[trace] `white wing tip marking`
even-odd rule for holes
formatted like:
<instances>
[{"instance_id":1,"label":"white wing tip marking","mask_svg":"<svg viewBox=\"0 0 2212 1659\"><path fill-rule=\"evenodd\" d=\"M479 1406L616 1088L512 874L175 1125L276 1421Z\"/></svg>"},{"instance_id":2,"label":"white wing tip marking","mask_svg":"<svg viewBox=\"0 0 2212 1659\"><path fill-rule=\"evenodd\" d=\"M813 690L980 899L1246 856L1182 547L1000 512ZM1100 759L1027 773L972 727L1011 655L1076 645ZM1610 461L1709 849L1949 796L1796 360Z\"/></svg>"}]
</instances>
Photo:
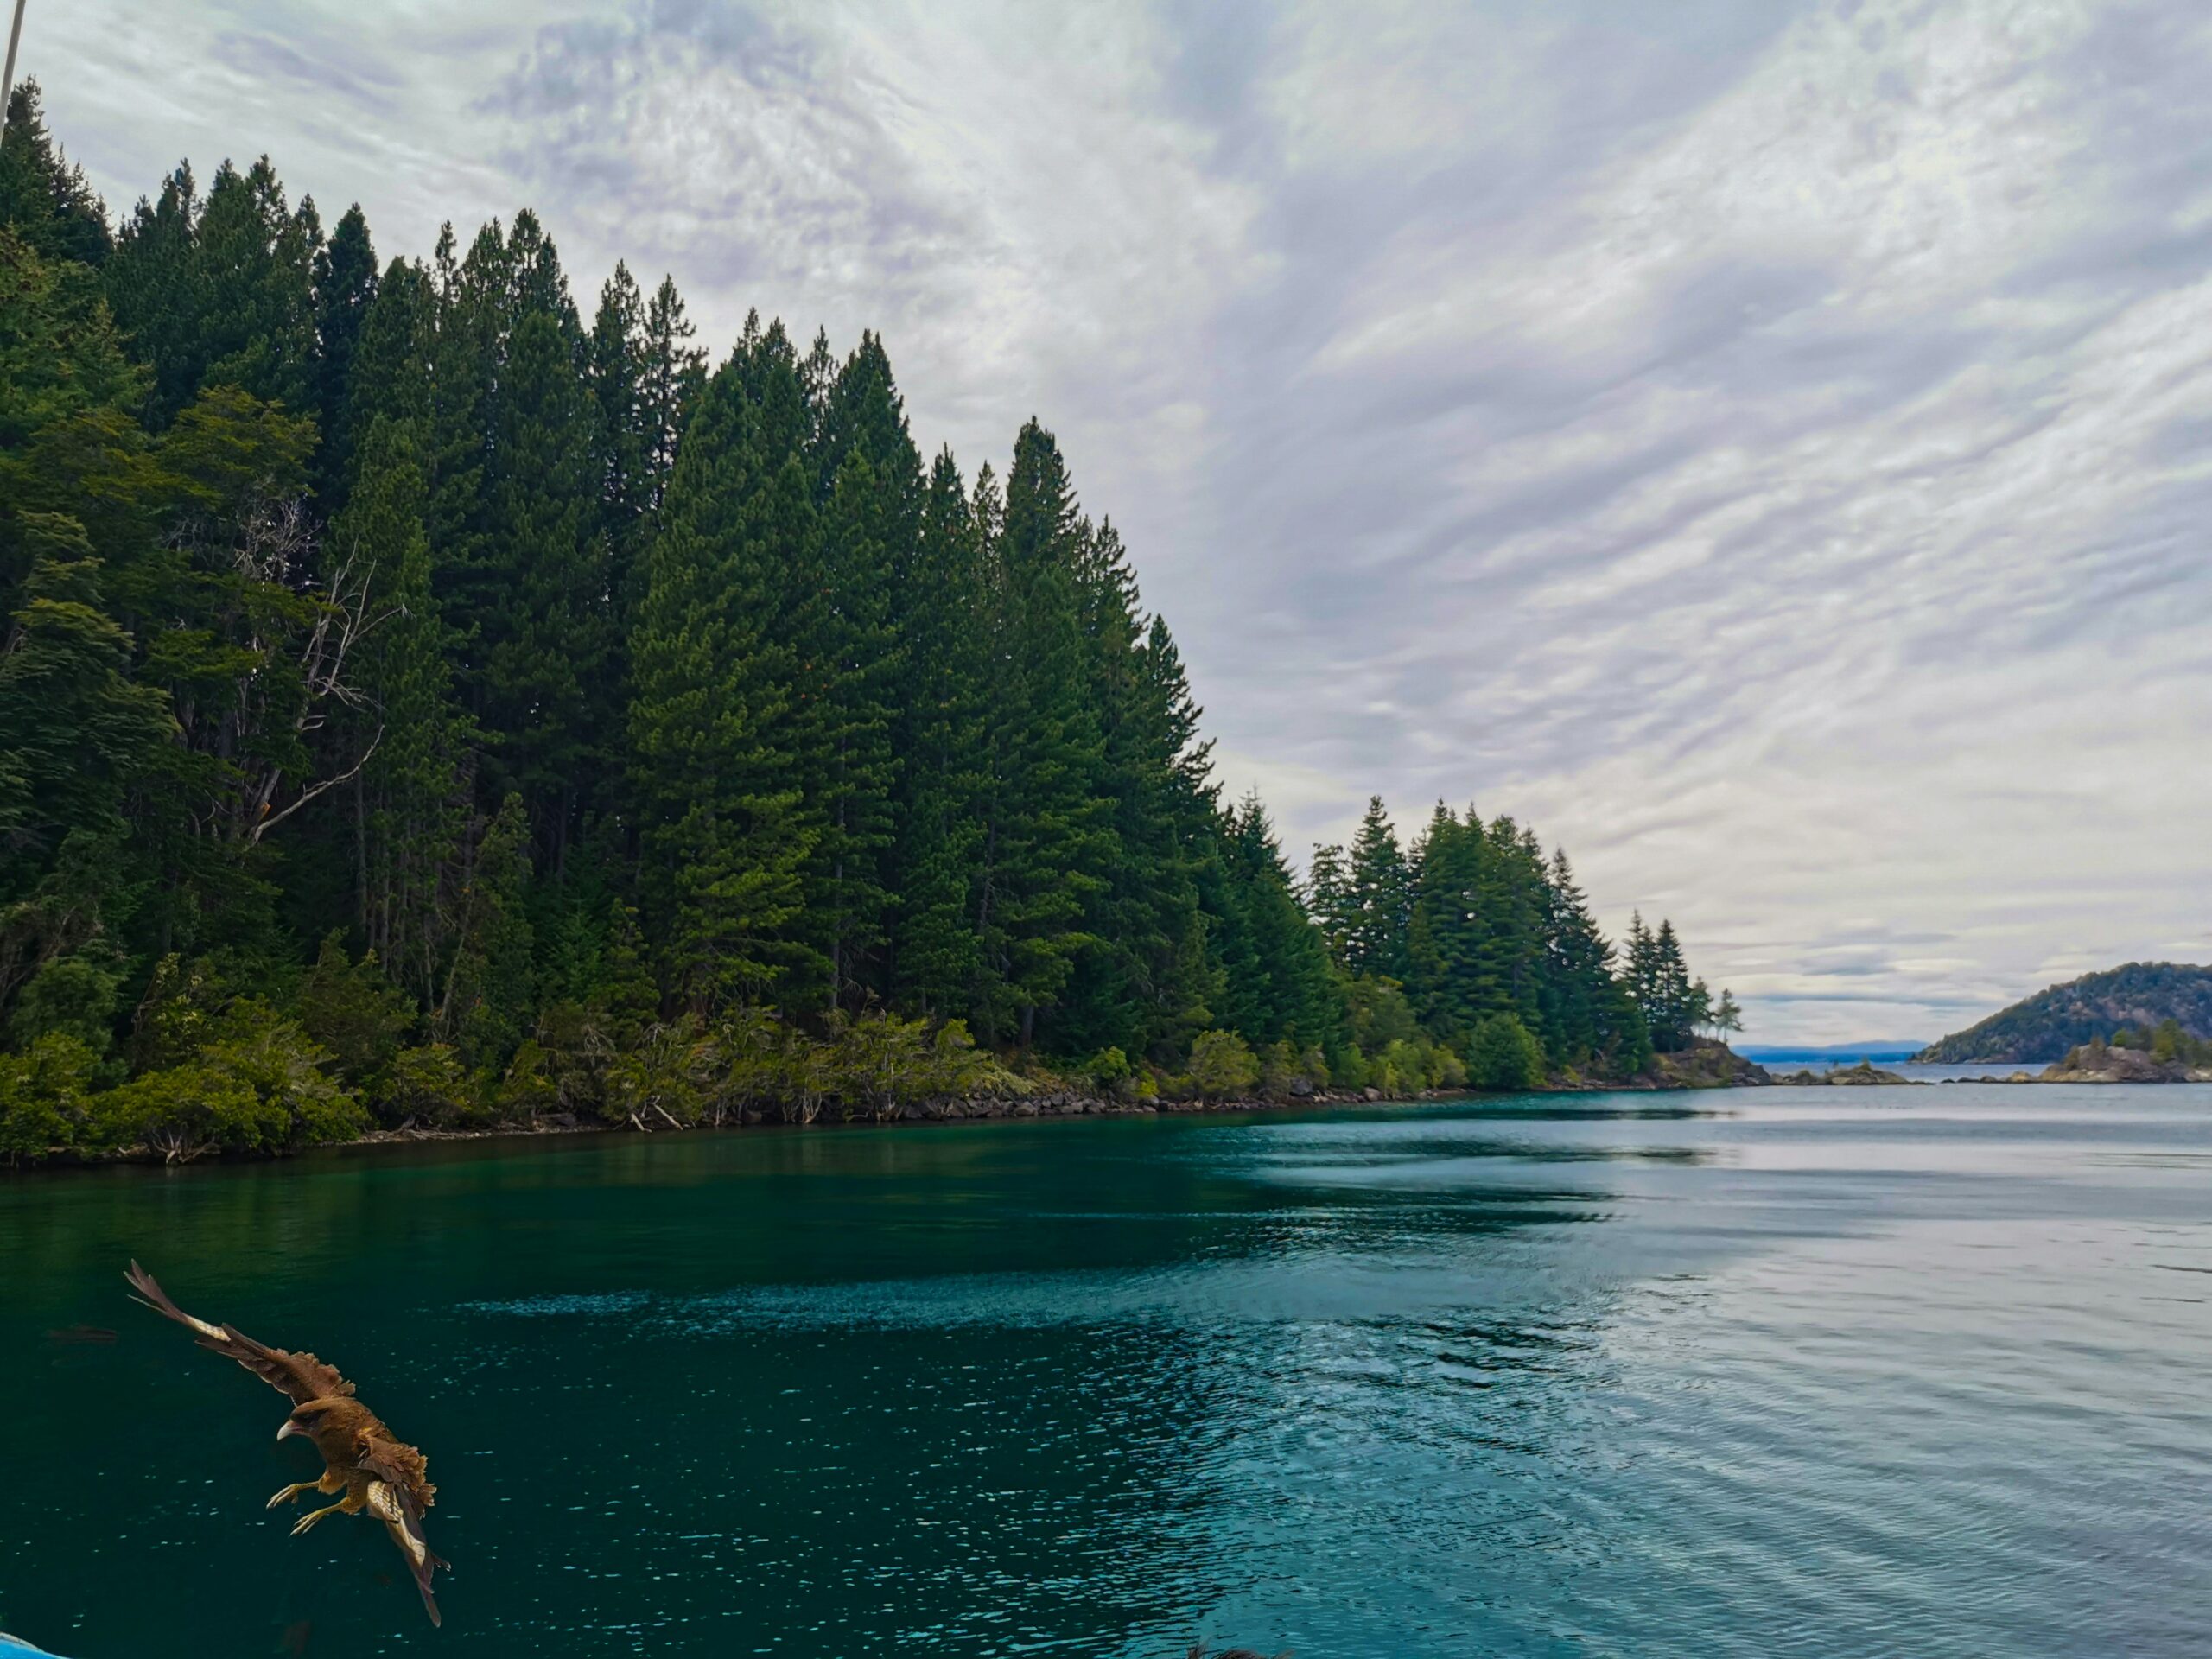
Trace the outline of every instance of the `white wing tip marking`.
<instances>
[{"instance_id":1,"label":"white wing tip marking","mask_svg":"<svg viewBox=\"0 0 2212 1659\"><path fill-rule=\"evenodd\" d=\"M406 1523L405 1511L397 1496L386 1483L372 1481L368 1488L367 1503L372 1513L392 1528L394 1535L411 1560L419 1567L427 1559L427 1546Z\"/></svg>"}]
</instances>

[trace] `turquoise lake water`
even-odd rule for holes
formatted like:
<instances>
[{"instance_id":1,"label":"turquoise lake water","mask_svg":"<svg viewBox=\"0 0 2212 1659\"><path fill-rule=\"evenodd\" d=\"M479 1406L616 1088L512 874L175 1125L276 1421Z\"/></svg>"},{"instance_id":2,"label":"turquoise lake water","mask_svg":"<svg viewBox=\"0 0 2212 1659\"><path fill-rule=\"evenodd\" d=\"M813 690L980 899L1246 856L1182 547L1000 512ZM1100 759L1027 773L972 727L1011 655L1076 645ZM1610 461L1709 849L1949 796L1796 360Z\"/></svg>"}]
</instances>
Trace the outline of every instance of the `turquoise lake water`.
<instances>
[{"instance_id":1,"label":"turquoise lake water","mask_svg":"<svg viewBox=\"0 0 2212 1659\"><path fill-rule=\"evenodd\" d=\"M1179 1659L1194 1639L1319 1658L1375 1656L2181 1656L2212 1652L2212 1088L1955 1087L1498 1100L1292 1115L562 1139L352 1151L282 1165L0 1179L0 1627L71 1659L257 1655L1056 1655ZM135 1255L193 1312L331 1358L432 1462L445 1629L430 1630L379 1526L337 1517L299 1541L263 1500L315 1467L303 1442L275 1442L281 1397L127 1301L119 1273Z\"/></svg>"}]
</instances>

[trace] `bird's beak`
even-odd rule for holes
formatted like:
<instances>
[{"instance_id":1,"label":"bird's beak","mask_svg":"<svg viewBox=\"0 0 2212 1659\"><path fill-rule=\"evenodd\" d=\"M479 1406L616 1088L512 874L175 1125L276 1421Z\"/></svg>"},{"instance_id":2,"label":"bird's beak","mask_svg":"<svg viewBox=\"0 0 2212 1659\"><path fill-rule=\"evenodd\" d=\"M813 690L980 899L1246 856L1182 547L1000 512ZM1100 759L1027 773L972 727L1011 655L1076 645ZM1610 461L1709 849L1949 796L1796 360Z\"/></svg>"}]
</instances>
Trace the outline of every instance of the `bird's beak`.
<instances>
[{"instance_id":1,"label":"bird's beak","mask_svg":"<svg viewBox=\"0 0 2212 1659\"><path fill-rule=\"evenodd\" d=\"M276 1438L278 1441L303 1433L296 1423L288 1419L276 1433Z\"/></svg>"}]
</instances>

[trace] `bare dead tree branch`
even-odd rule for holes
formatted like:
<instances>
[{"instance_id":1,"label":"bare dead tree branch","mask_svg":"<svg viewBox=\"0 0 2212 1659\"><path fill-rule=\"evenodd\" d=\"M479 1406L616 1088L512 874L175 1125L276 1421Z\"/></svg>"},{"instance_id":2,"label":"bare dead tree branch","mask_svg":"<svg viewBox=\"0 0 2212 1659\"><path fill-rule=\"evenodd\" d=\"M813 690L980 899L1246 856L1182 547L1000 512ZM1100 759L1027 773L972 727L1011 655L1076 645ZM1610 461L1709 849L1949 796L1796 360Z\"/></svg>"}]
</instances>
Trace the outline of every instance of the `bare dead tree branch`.
<instances>
[{"instance_id":1,"label":"bare dead tree branch","mask_svg":"<svg viewBox=\"0 0 2212 1659\"><path fill-rule=\"evenodd\" d=\"M319 782L303 791L298 798L281 810L264 817L252 827L248 838L250 845L257 843L266 831L281 823L313 800L331 789L351 780L363 770L380 743L385 729L381 726L359 760L344 772Z\"/></svg>"}]
</instances>

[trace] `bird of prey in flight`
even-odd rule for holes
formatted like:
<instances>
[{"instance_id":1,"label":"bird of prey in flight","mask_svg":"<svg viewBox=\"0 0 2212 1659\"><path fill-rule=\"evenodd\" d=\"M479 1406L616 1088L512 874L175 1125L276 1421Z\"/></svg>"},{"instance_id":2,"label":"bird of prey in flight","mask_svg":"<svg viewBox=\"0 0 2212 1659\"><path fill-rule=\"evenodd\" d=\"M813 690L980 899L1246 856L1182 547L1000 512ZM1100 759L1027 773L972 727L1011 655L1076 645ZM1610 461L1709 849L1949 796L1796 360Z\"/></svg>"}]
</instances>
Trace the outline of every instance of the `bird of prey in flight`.
<instances>
[{"instance_id":1,"label":"bird of prey in flight","mask_svg":"<svg viewBox=\"0 0 2212 1659\"><path fill-rule=\"evenodd\" d=\"M312 1353L288 1351L262 1344L227 1325L215 1325L183 1313L134 1260L126 1276L143 1305L194 1331L200 1346L232 1358L290 1398L295 1405L276 1437L306 1436L315 1444L327 1465L318 1482L288 1485L271 1497L268 1508L295 1500L304 1491L345 1495L337 1503L306 1515L294 1528L294 1535L306 1532L328 1514L370 1512L380 1520L408 1562L433 1625L442 1623L431 1588L434 1572L450 1565L430 1551L422 1526L422 1513L434 1503L435 1487L426 1478L426 1459L418 1450L397 1440L379 1419L354 1398L355 1386Z\"/></svg>"}]
</instances>

